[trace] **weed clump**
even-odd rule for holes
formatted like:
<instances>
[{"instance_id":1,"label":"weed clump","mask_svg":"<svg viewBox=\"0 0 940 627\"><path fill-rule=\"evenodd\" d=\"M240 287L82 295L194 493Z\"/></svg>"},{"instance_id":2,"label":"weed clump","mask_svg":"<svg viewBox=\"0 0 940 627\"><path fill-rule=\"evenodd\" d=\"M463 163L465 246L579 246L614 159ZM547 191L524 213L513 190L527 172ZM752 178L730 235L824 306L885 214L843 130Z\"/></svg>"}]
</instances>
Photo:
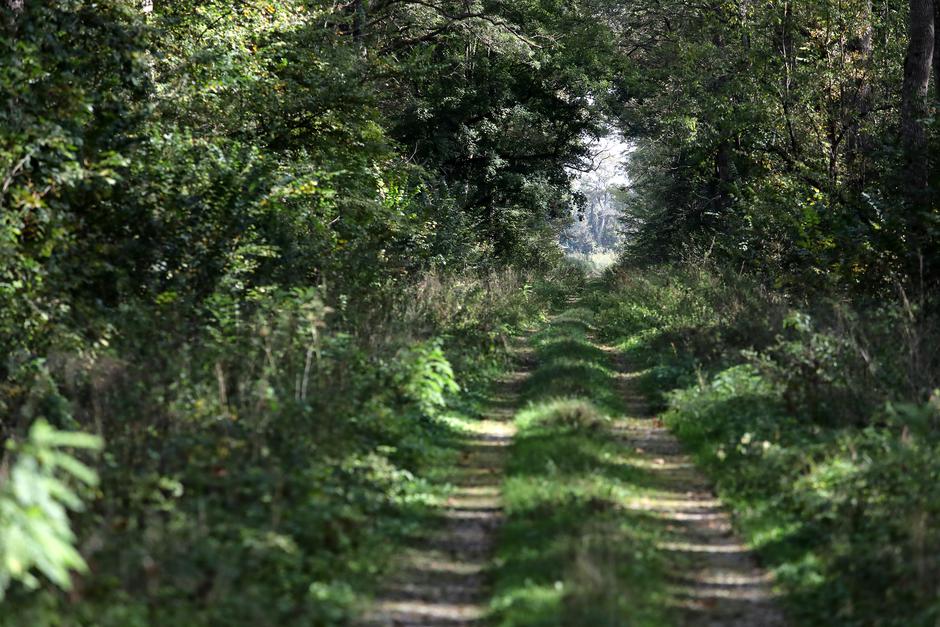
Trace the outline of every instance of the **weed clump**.
<instances>
[{"instance_id":1,"label":"weed clump","mask_svg":"<svg viewBox=\"0 0 940 627\"><path fill-rule=\"evenodd\" d=\"M595 430L607 424L610 420L609 416L605 415L590 401L579 398L558 398L547 402L534 405L524 412L522 416L532 413L531 417L521 419L531 421L530 424L553 428L558 427L576 429Z\"/></svg>"}]
</instances>

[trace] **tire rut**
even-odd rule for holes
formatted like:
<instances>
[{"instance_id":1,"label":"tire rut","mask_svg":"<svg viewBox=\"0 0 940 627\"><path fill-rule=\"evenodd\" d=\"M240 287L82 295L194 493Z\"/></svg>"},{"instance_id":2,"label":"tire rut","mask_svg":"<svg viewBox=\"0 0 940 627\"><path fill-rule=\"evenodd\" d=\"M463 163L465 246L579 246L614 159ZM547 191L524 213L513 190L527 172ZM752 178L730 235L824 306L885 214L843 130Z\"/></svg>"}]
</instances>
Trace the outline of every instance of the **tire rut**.
<instances>
[{"instance_id":1,"label":"tire rut","mask_svg":"<svg viewBox=\"0 0 940 627\"><path fill-rule=\"evenodd\" d=\"M647 513L662 525L664 541L658 547L665 555L670 572L669 593L681 624L690 627L780 627L787 624L775 597L772 574L760 566L755 556L733 529L731 515L716 496L710 483L682 448L678 440L659 419L651 415L645 397L638 392L635 377L618 350L608 346L600 346L608 355L617 372L619 392L627 407L627 416L615 422L611 429L635 454L635 463L648 470L655 490L652 496L636 500L630 508Z\"/></svg>"},{"instance_id":2,"label":"tire rut","mask_svg":"<svg viewBox=\"0 0 940 627\"><path fill-rule=\"evenodd\" d=\"M489 609L489 570L498 531L504 520L501 490L503 470L515 430L512 420L517 402L519 384L527 375L527 370L523 369L509 375L499 382L489 418L475 423L471 434L467 437L451 482L456 488L440 511L442 524L403 555L397 568L360 624L365 627L475 627L483 624Z\"/></svg>"}]
</instances>

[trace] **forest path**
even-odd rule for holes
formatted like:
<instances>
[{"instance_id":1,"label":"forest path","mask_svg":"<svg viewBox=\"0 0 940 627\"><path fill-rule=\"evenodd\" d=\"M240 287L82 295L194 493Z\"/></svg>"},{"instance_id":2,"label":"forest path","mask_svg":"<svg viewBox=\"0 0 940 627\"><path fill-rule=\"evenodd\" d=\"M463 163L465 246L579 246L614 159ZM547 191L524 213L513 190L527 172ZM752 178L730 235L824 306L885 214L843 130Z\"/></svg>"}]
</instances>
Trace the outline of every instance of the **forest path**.
<instances>
[{"instance_id":1,"label":"forest path","mask_svg":"<svg viewBox=\"0 0 940 627\"><path fill-rule=\"evenodd\" d=\"M558 316L531 339L532 348L516 348L517 368L495 384L486 418L472 424L449 482L455 489L439 511L441 521L401 557L362 625L370 627L478 627L493 621L517 625L577 627L592 625L681 625L693 627L780 627L787 624L773 594L773 581L733 529L731 518L704 476L663 423L650 412L635 373L619 349L598 341L589 310L576 308ZM585 423L583 434L564 425L552 431L550 416L557 398L584 399L613 410L604 427ZM503 601L540 585L543 579L547 590L565 590L546 605L506 605ZM549 431L525 416L544 411ZM548 500L531 510L527 500L540 493ZM530 480L537 492L527 492ZM624 579L624 567L634 575Z\"/></svg>"},{"instance_id":2,"label":"forest path","mask_svg":"<svg viewBox=\"0 0 940 627\"><path fill-rule=\"evenodd\" d=\"M507 373L493 386L486 418L471 424L450 482L455 489L439 512L442 524L416 543L398 562L397 567L363 622L364 627L466 627L482 625L489 609L488 571L491 565L497 533L504 519L501 493L504 467L515 431L512 419L517 407L519 385L528 376L526 348L517 348L514 353L517 370Z\"/></svg>"},{"instance_id":3,"label":"forest path","mask_svg":"<svg viewBox=\"0 0 940 627\"><path fill-rule=\"evenodd\" d=\"M660 420L651 414L646 398L638 389L637 375L618 348L597 343L614 367L617 391L624 405L625 415L614 420L610 428L633 454L632 464L646 470L646 482L653 491L629 502L627 507L653 519L661 529L662 541L656 543L666 565L668 602L675 610L679 624L694 627L777 627L785 625L786 621L774 598L772 574L760 567L754 555L733 528L731 516L715 494L708 480L683 450L678 440Z\"/></svg>"},{"instance_id":4,"label":"forest path","mask_svg":"<svg viewBox=\"0 0 940 627\"><path fill-rule=\"evenodd\" d=\"M516 416L517 431L505 470L504 497L506 517L500 535L492 608L495 624L523 627L717 626L780 627L786 623L774 597L772 576L760 568L752 552L733 531L731 517L715 495L709 483L661 421L651 414L639 384L640 379L620 349L599 342L594 312L579 302L568 302L571 307L555 316L531 338L535 368L520 391L525 402Z\"/></svg>"}]
</instances>

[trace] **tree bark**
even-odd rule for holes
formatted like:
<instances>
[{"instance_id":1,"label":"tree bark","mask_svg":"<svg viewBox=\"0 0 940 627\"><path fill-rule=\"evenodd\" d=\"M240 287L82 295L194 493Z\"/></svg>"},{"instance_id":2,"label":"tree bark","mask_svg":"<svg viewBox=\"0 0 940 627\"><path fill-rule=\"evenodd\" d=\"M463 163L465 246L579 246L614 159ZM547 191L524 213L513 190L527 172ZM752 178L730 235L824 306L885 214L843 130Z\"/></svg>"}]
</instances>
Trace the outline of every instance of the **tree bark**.
<instances>
[{"instance_id":1,"label":"tree bark","mask_svg":"<svg viewBox=\"0 0 940 627\"><path fill-rule=\"evenodd\" d=\"M353 40L357 43L361 42L366 21L366 10L362 0L354 0L351 5L352 21L352 34Z\"/></svg>"},{"instance_id":2,"label":"tree bark","mask_svg":"<svg viewBox=\"0 0 940 627\"><path fill-rule=\"evenodd\" d=\"M718 126L719 137L714 160L714 173L715 177L714 186L714 201L716 209L721 210L727 207L731 204L730 192L734 177L733 173L732 150L733 130L730 124L724 123ZM727 44L723 27L726 22L724 13L725 9L720 3L716 3L710 7L712 12L718 17L720 26L715 27L711 35L711 39L720 59L724 57ZM718 99L727 99L734 105L735 97L729 93L728 85L731 80L730 72L734 70L727 67L721 67L718 74L711 83L710 88L712 95Z\"/></svg>"},{"instance_id":3,"label":"tree bark","mask_svg":"<svg viewBox=\"0 0 940 627\"><path fill-rule=\"evenodd\" d=\"M915 204L922 203L927 190L929 170L927 148L927 138L924 120L928 115L928 89L934 52L935 29L934 24L934 0L910 0L908 26L909 41L904 66L901 115L901 140L905 155L907 186L910 200Z\"/></svg>"},{"instance_id":4,"label":"tree bark","mask_svg":"<svg viewBox=\"0 0 940 627\"><path fill-rule=\"evenodd\" d=\"M856 75L854 82L855 92L846 104L847 114L850 119L846 134L846 164L851 178L849 184L858 194L864 189L868 176L867 157L871 147L870 137L862 128L872 108L872 87L869 81L869 76L873 63L873 52L872 1L868 0L863 4L862 27L856 36L849 42L848 50L858 55L858 61L853 68ZM940 6L940 2L934 1L936 6Z\"/></svg>"},{"instance_id":5,"label":"tree bark","mask_svg":"<svg viewBox=\"0 0 940 627\"><path fill-rule=\"evenodd\" d=\"M934 38L933 61L935 98L940 104L940 0L934 0Z\"/></svg>"}]
</instances>

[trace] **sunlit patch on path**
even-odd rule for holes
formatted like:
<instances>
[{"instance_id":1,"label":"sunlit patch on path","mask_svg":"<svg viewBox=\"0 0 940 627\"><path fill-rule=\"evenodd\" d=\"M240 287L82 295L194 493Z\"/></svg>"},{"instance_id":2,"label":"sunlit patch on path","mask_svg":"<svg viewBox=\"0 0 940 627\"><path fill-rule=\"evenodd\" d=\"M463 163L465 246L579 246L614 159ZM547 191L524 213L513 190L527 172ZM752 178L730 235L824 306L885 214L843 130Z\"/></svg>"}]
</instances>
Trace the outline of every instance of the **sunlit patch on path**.
<instances>
[{"instance_id":1,"label":"sunlit patch on path","mask_svg":"<svg viewBox=\"0 0 940 627\"><path fill-rule=\"evenodd\" d=\"M776 627L786 623L776 603L771 575L759 566L754 556L733 530L730 516L715 496L706 479L682 450L678 441L657 418L649 416L642 398L635 391L635 380L616 349L603 347L622 375L617 378L620 390L627 403L629 415L615 421L611 427L632 454L628 463L644 469L650 489L641 496L627 501L628 509L645 514L663 528L657 549L664 554L669 574L669 602L676 607L682 625Z\"/></svg>"},{"instance_id":2,"label":"sunlit patch on path","mask_svg":"<svg viewBox=\"0 0 940 627\"><path fill-rule=\"evenodd\" d=\"M482 624L489 607L488 570L494 549L495 535L503 520L501 485L506 452L515 432L511 419L518 385L525 372L511 373L501 382L490 418L473 423L451 480L455 488L440 509L441 524L434 529L401 559L397 569L361 624L372 627L465 627Z\"/></svg>"},{"instance_id":3,"label":"sunlit patch on path","mask_svg":"<svg viewBox=\"0 0 940 627\"><path fill-rule=\"evenodd\" d=\"M773 580L733 530L731 518L705 478L666 427L649 413L636 381L617 349L600 346L592 339L591 312L573 308L558 316L532 339L536 358L530 373L522 368L502 382L488 419L473 424L450 482L455 487L438 511L441 523L403 557L367 619L370 626L474 626L488 624L540 627L648 625L779 627L785 624L773 592Z\"/></svg>"}]
</instances>

